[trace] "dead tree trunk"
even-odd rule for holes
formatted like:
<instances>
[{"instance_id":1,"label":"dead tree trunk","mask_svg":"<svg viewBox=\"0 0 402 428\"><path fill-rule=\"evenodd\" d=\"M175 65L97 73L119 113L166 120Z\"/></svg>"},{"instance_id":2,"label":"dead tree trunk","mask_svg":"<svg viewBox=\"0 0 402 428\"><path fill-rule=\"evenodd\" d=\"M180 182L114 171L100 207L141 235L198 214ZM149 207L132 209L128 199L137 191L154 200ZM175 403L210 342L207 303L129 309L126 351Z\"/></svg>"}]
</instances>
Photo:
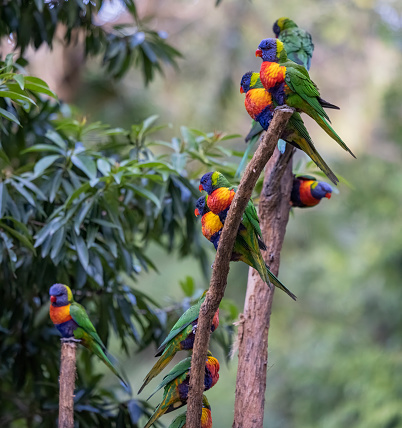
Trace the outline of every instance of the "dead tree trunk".
<instances>
[{"instance_id":1,"label":"dead tree trunk","mask_svg":"<svg viewBox=\"0 0 402 428\"><path fill-rule=\"evenodd\" d=\"M59 381L60 385L59 400L59 413L58 428L74 428L74 394L76 374L76 351L77 343L72 341L62 340L61 351L60 380Z\"/></svg>"},{"instance_id":2,"label":"dead tree trunk","mask_svg":"<svg viewBox=\"0 0 402 428\"><path fill-rule=\"evenodd\" d=\"M254 187L264 167L272 155L277 142L294 110L288 107L282 106L276 110L269 128L250 162L247 167L231 205L221 235L215 260L209 289L200 310L192 357L186 424L187 428L200 428L202 394L204 390L204 380L205 364L210 335L210 328L213 316L218 308L225 291L231 255L238 229L241 221L241 217L251 196Z\"/></svg>"},{"instance_id":3,"label":"dead tree trunk","mask_svg":"<svg viewBox=\"0 0 402 428\"><path fill-rule=\"evenodd\" d=\"M255 270L250 269L244 311L239 324L238 335L239 350L234 419L233 428L262 428L263 424L268 356L268 334L274 289L269 289ZM259 204L259 215L263 237L268 249L262 253L266 262L274 274L278 274L281 250L290 211L290 195L293 181L292 168L292 159L293 149L288 145L284 155L280 155L277 149L266 166L264 182Z\"/></svg>"}]
</instances>

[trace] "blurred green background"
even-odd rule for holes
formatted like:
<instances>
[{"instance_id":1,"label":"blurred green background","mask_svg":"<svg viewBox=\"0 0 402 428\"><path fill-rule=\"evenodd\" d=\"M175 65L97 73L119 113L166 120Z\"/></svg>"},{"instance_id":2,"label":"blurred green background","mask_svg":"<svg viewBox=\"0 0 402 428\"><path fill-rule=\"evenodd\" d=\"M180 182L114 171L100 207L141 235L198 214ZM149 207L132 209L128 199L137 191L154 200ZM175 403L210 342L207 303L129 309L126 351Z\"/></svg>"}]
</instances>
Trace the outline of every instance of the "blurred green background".
<instances>
[{"instance_id":1,"label":"blurred green background","mask_svg":"<svg viewBox=\"0 0 402 428\"><path fill-rule=\"evenodd\" d=\"M169 34L169 42L184 55L176 68L164 68L164 74L146 86L140 73L131 69L121 81L110 80L96 59L83 63L79 44L66 51L60 44L51 54L45 49L29 53L30 73L43 78L60 97L75 105L89 121L101 120L117 127L126 127L153 114L158 114L160 123L171 123L171 128L161 131L165 140L177 134L181 125L199 129L246 135L251 124L238 89L244 71L259 71L260 61L253 53L261 39L272 36L272 24L279 17L288 16L311 33L315 46L310 75L319 87L323 97L342 108L330 114L333 126L358 158L354 160L307 118L303 118L318 149L329 165L349 182L351 186L339 185L339 192L313 209L294 210L290 219L281 256L280 279L299 297L296 303L280 292L275 293L269 340L269 357L264 427L277 428L348 427L363 428L402 428L402 128L402 54L402 3L398 0L283 0L279 2L259 0L223 0L217 8L213 1L145 0L136 2L140 16L150 16L151 24ZM196 258L169 255L152 245L147 254L157 265L159 272L144 273L138 278L141 289L165 306L184 297L178 282L190 274L200 289L209 285ZM215 427L228 427L232 424L237 356L226 365L222 349L215 345L214 351L221 362L220 381L208 394ZM135 389L152 365L154 348L149 347L137 354L134 346L131 357L122 361ZM246 288L247 266L232 263L226 296L235 301L241 312ZM223 143L228 149L245 150L243 139ZM302 161L301 172L307 159L298 152L294 162ZM215 253L205 241L211 265ZM105 20L119 17L105 14ZM150 402L157 405L158 396Z\"/></svg>"}]
</instances>

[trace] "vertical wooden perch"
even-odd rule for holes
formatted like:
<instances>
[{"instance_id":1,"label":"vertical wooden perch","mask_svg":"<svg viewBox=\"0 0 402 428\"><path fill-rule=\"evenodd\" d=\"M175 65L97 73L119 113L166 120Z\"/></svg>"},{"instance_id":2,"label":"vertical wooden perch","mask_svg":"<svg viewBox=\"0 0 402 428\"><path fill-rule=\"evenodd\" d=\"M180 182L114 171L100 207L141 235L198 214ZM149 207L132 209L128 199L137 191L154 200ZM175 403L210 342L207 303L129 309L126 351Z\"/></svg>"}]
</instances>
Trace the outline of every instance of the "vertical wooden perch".
<instances>
[{"instance_id":1,"label":"vertical wooden perch","mask_svg":"<svg viewBox=\"0 0 402 428\"><path fill-rule=\"evenodd\" d=\"M255 270L250 269L244 311L238 330L239 358L236 387L235 411L233 428L262 428L263 424L268 356L268 334L274 289L269 289ZM274 274L278 275L280 255L290 211L290 195L293 181L292 166L292 156L294 149L288 145L284 155L280 155L277 149L266 167L263 187L260 198L259 209L259 217L264 241L269 249L262 253L265 260Z\"/></svg>"},{"instance_id":2,"label":"vertical wooden perch","mask_svg":"<svg viewBox=\"0 0 402 428\"><path fill-rule=\"evenodd\" d=\"M77 341L66 339L61 339L61 356L60 375L59 382L60 386L59 395L59 411L58 428L74 428L74 394L76 374L76 355Z\"/></svg>"},{"instance_id":3,"label":"vertical wooden perch","mask_svg":"<svg viewBox=\"0 0 402 428\"><path fill-rule=\"evenodd\" d=\"M199 428L201 416L201 403L204 386L205 363L210 335L210 328L213 317L218 308L224 294L229 270L229 265L234 243L243 213L251 196L254 187L263 169L273 153L278 140L294 110L286 106L281 106L276 109L269 128L246 169L231 205L221 234L218 248L214 263L210 286L200 310L192 355L186 425L187 428Z\"/></svg>"}]
</instances>

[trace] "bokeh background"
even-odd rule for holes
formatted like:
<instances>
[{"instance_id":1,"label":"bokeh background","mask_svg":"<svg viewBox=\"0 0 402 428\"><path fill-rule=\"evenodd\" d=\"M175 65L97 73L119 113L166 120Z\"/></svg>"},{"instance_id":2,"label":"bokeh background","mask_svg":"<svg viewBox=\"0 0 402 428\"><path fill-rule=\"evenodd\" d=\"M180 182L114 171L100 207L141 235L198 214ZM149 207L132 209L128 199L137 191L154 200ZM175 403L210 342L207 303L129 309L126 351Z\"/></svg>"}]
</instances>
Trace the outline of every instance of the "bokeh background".
<instances>
[{"instance_id":1,"label":"bokeh background","mask_svg":"<svg viewBox=\"0 0 402 428\"><path fill-rule=\"evenodd\" d=\"M134 69L118 82L107 77L97 58L85 62L80 44L64 48L60 42L50 53L46 48L29 52L30 73L43 78L62 99L76 105L80 114L92 121L101 120L118 127L126 127L153 114L159 115L159 123L170 123L171 127L160 131L165 140L178 134L182 125L198 129L245 135L251 125L238 87L243 72L259 69L260 60L253 55L260 39L272 36L272 24L279 17L287 15L312 34L315 46L310 75L319 87L323 97L342 108L330 113L333 126L358 158L354 160L309 119L304 119L316 146L333 170L345 179L331 199L312 209L292 211L281 257L280 279L298 296L297 304L280 292L275 293L270 330L265 422L264 428L305 428L320 427L391 428L402 427L402 120L402 3L398 0L283 0L279 2L264 0L223 0L217 8L212 0L137 0L139 16L149 16L151 25L169 34L169 42L183 54L177 69L164 67L164 74L146 86L140 73ZM169 255L153 244L148 250L149 257L156 260L159 272L144 272L139 279L140 288L166 306L184 297L179 283L190 275L199 289L209 285L196 258ZM228 427L232 424L237 357L228 363L221 347L211 344L221 363L220 382L207 394L212 406L214 427ZM130 357L122 361L135 389L152 365L154 348L150 347L140 351L133 345ZM241 310L246 289L247 267L241 264L232 264L226 295ZM123 19L124 9L117 2L100 12L99 19L113 23ZM244 150L243 138L224 142L227 149ZM298 171L304 172L306 158L299 153L293 162ZM211 265L214 254L205 241ZM153 397L152 403L157 405L159 397Z\"/></svg>"}]
</instances>

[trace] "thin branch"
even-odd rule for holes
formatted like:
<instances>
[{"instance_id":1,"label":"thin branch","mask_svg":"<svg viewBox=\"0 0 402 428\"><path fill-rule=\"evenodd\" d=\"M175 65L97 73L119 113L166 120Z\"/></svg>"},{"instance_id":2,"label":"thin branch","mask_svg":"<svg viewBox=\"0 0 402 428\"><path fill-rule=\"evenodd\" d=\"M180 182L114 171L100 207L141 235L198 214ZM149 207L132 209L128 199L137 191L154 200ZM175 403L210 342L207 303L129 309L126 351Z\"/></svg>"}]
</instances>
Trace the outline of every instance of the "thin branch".
<instances>
[{"instance_id":1,"label":"thin branch","mask_svg":"<svg viewBox=\"0 0 402 428\"><path fill-rule=\"evenodd\" d=\"M230 208L223 228L215 260L209 289L200 310L192 357L186 424L187 428L200 428L202 394L204 390L204 381L205 363L209 342L211 321L223 297L226 286L230 260L235 240L242 216L257 181L265 165L272 155L277 142L294 110L285 106L277 108L269 128L245 171Z\"/></svg>"},{"instance_id":2,"label":"thin branch","mask_svg":"<svg viewBox=\"0 0 402 428\"><path fill-rule=\"evenodd\" d=\"M268 335L274 290L270 290L254 271L250 269L244 310L244 314L240 318L238 333L239 360L237 374L235 407L233 428L261 428L263 425L267 368L268 360ZM293 181L292 166L292 156L294 149L288 146L283 156L277 150L268 163L265 173L265 177L259 205L259 215L264 241L267 245L267 251L263 252L264 259L274 274L278 275L280 253L284 238L290 210L290 195Z\"/></svg>"},{"instance_id":3,"label":"thin branch","mask_svg":"<svg viewBox=\"0 0 402 428\"><path fill-rule=\"evenodd\" d=\"M76 372L76 352L77 342L73 339L61 339L62 344L61 347L61 354L60 377L59 381L60 385L59 400L59 415L58 428L74 428L74 395Z\"/></svg>"}]
</instances>

